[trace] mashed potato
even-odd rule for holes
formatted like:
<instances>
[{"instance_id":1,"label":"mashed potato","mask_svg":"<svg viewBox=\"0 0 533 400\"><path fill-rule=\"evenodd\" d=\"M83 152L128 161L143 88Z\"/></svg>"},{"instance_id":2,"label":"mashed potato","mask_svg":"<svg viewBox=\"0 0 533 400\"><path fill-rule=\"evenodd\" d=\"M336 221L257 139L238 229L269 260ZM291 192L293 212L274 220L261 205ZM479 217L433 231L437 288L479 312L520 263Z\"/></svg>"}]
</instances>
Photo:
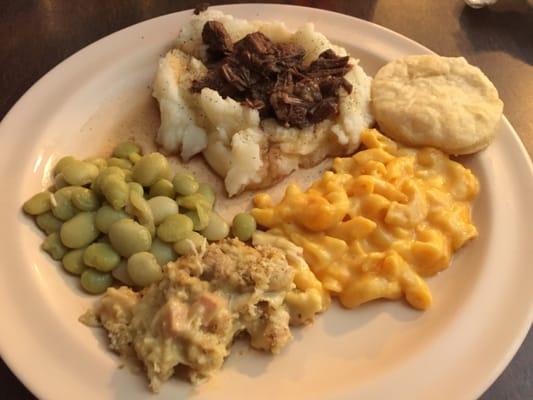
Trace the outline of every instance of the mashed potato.
<instances>
[{"instance_id":1,"label":"mashed potato","mask_svg":"<svg viewBox=\"0 0 533 400\"><path fill-rule=\"evenodd\" d=\"M225 186L230 197L246 189L267 187L300 167L311 167L329 156L351 154L358 148L360 132L371 125L373 121L369 108L371 78L367 76L356 59L349 59L353 67L344 77L354 86L351 94L340 94L338 116L301 129L282 126L272 119L261 121L257 110L242 105L229 97L225 99L212 89L205 88L199 93L191 93L190 88L191 83L205 74L206 68L200 60L205 57L205 46L202 42L202 30L206 21L215 20L222 23L234 42L253 32L259 31L275 42L290 42L301 46L306 52L304 62L309 63L317 58L323 51L331 48L339 55L347 55L345 50L330 43L325 36L315 31L312 24L306 24L294 32L289 31L281 22L245 21L211 9L191 17L188 24L183 27L176 42L176 48L161 58L155 80L153 95L160 102L161 124L156 140L167 152L180 154L185 161L200 151L215 171L225 179Z\"/></svg>"}]
</instances>

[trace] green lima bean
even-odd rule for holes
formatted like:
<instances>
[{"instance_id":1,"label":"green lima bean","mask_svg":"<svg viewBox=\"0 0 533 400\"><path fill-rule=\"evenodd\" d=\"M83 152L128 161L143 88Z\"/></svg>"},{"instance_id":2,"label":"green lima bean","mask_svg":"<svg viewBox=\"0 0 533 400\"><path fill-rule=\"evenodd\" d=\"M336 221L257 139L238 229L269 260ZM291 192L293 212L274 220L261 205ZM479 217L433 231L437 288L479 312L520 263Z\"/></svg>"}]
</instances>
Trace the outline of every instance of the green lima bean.
<instances>
[{"instance_id":1,"label":"green lima bean","mask_svg":"<svg viewBox=\"0 0 533 400\"><path fill-rule=\"evenodd\" d=\"M199 232L208 240L211 241L216 241L220 240L224 238L228 235L229 231L229 226L220 215L215 212L211 212L209 218L209 222L206 228Z\"/></svg>"},{"instance_id":2,"label":"green lima bean","mask_svg":"<svg viewBox=\"0 0 533 400\"><path fill-rule=\"evenodd\" d=\"M102 193L106 199L107 202L116 210L124 208L128 202L129 192L129 187L124 178L116 174L112 174L105 177L101 182L100 188Z\"/></svg>"},{"instance_id":3,"label":"green lima bean","mask_svg":"<svg viewBox=\"0 0 533 400\"><path fill-rule=\"evenodd\" d=\"M76 249L87 246L98 238L99 232L95 224L95 212L81 212L71 219L63 223L60 232L61 242L67 247Z\"/></svg>"},{"instance_id":4,"label":"green lima bean","mask_svg":"<svg viewBox=\"0 0 533 400\"><path fill-rule=\"evenodd\" d=\"M113 282L113 276L109 273L103 272L90 268L88 268L81 273L80 283L83 289L87 292L91 294L100 294L104 292L111 286Z\"/></svg>"},{"instance_id":5,"label":"green lima bean","mask_svg":"<svg viewBox=\"0 0 533 400\"><path fill-rule=\"evenodd\" d=\"M138 153L132 153L128 156L128 160L134 165L143 157Z\"/></svg>"},{"instance_id":6,"label":"green lima bean","mask_svg":"<svg viewBox=\"0 0 533 400\"><path fill-rule=\"evenodd\" d=\"M129 257L127 267L128 275L135 284L141 287L145 287L160 280L162 277L162 270L154 255L148 252L138 252Z\"/></svg>"},{"instance_id":7,"label":"green lima bean","mask_svg":"<svg viewBox=\"0 0 533 400\"><path fill-rule=\"evenodd\" d=\"M208 212L205 212L202 216L202 220L199 216L199 213L196 211L188 211L183 214L190 218L193 222L193 230L196 231L200 231L206 228L209 222L209 216Z\"/></svg>"},{"instance_id":8,"label":"green lima bean","mask_svg":"<svg viewBox=\"0 0 533 400\"><path fill-rule=\"evenodd\" d=\"M75 275L81 275L87 267L83 260L83 254L85 250L84 248L82 249L72 250L65 254L62 260L62 264L64 269L68 272Z\"/></svg>"},{"instance_id":9,"label":"green lima bean","mask_svg":"<svg viewBox=\"0 0 533 400\"><path fill-rule=\"evenodd\" d=\"M136 286L129 276L129 275L127 271L127 261L123 259L122 259L116 268L114 268L111 272L112 276L123 284L132 287Z\"/></svg>"},{"instance_id":10,"label":"green lima bean","mask_svg":"<svg viewBox=\"0 0 533 400\"><path fill-rule=\"evenodd\" d=\"M56 191L70 185L65 181L65 180L62 173L58 173L53 179L53 187L54 187Z\"/></svg>"},{"instance_id":11,"label":"green lima bean","mask_svg":"<svg viewBox=\"0 0 533 400\"><path fill-rule=\"evenodd\" d=\"M68 250L63 244L57 232L55 232L48 235L43 242L41 247L45 251L50 254L51 257L55 260L61 260Z\"/></svg>"},{"instance_id":12,"label":"green lima bean","mask_svg":"<svg viewBox=\"0 0 533 400\"><path fill-rule=\"evenodd\" d=\"M143 156L135 165L132 170L133 176L133 180L139 183L144 187L148 187L154 184L159 179L168 177L170 173L170 166L165 156L156 152Z\"/></svg>"},{"instance_id":13,"label":"green lima bean","mask_svg":"<svg viewBox=\"0 0 533 400\"><path fill-rule=\"evenodd\" d=\"M157 196L148 200L148 204L151 210L153 218L155 225L159 225L165 218L171 215L177 214L179 212L179 208L177 204L173 199L163 196Z\"/></svg>"},{"instance_id":14,"label":"green lima bean","mask_svg":"<svg viewBox=\"0 0 533 400\"><path fill-rule=\"evenodd\" d=\"M215 202L216 198L215 192L211 186L209 184L205 183L200 183L199 186L197 193L201 194L207 201L209 204L211 208L212 208Z\"/></svg>"},{"instance_id":15,"label":"green lima bean","mask_svg":"<svg viewBox=\"0 0 533 400\"><path fill-rule=\"evenodd\" d=\"M234 236L238 238L242 241L247 241L251 239L253 234L256 229L256 222L253 216L248 213L238 213L234 218L232 224L232 232Z\"/></svg>"},{"instance_id":16,"label":"green lima bean","mask_svg":"<svg viewBox=\"0 0 533 400\"><path fill-rule=\"evenodd\" d=\"M152 245L150 251L155 257L159 265L163 266L167 264L168 262L175 261L177 257L177 255L172 246L168 243L166 243L157 238L152 241Z\"/></svg>"},{"instance_id":17,"label":"green lima bean","mask_svg":"<svg viewBox=\"0 0 533 400\"><path fill-rule=\"evenodd\" d=\"M87 188L82 187L78 187L72 192L71 199L72 203L75 207L81 211L96 211L100 206L100 201L97 195L91 190Z\"/></svg>"},{"instance_id":18,"label":"green lima bean","mask_svg":"<svg viewBox=\"0 0 533 400\"><path fill-rule=\"evenodd\" d=\"M108 233L111 244L116 251L122 256L127 258L128 257L135 253L149 250L152 244L152 238L148 229L133 220L133 219L128 218L126 219L122 219L112 224Z\"/></svg>"},{"instance_id":19,"label":"green lima bean","mask_svg":"<svg viewBox=\"0 0 533 400\"><path fill-rule=\"evenodd\" d=\"M53 172L54 176L61 173L64 168L71 162L76 160L77 159L72 156L64 156L57 162L53 170Z\"/></svg>"},{"instance_id":20,"label":"green lima bean","mask_svg":"<svg viewBox=\"0 0 533 400\"><path fill-rule=\"evenodd\" d=\"M155 234L155 230L154 217L152 213L152 210L148 203L143 196L133 190L129 195L129 201L128 208L130 209L130 213L135 216L141 225L147 228L151 235L154 236Z\"/></svg>"},{"instance_id":21,"label":"green lima bean","mask_svg":"<svg viewBox=\"0 0 533 400\"><path fill-rule=\"evenodd\" d=\"M175 197L175 193L173 185L169 180L165 179L160 179L154 183L150 188L149 193L149 197L151 198L159 196L163 196L168 197L174 199Z\"/></svg>"},{"instance_id":22,"label":"green lima bean","mask_svg":"<svg viewBox=\"0 0 533 400\"><path fill-rule=\"evenodd\" d=\"M128 216L124 210L116 210L109 205L105 204L96 212L95 222L98 229L101 233L107 234L111 225L116 222L122 219L128 218Z\"/></svg>"},{"instance_id":23,"label":"green lima bean","mask_svg":"<svg viewBox=\"0 0 533 400\"><path fill-rule=\"evenodd\" d=\"M112 246L106 243L93 243L86 248L83 254L83 260L86 265L94 268L102 272L108 272L114 269L118 265L120 261L120 257L118 253L112 248Z\"/></svg>"},{"instance_id":24,"label":"green lima bean","mask_svg":"<svg viewBox=\"0 0 533 400\"><path fill-rule=\"evenodd\" d=\"M107 160L106 160L103 158L98 157L94 157L92 158L86 159L85 161L90 163L96 166L100 172L107 167Z\"/></svg>"},{"instance_id":25,"label":"green lima bean","mask_svg":"<svg viewBox=\"0 0 533 400\"><path fill-rule=\"evenodd\" d=\"M192 174L184 172L179 172L174 175L173 181L173 186L176 193L182 195L186 196L194 193L199 189L199 185L195 178Z\"/></svg>"},{"instance_id":26,"label":"green lima bean","mask_svg":"<svg viewBox=\"0 0 533 400\"><path fill-rule=\"evenodd\" d=\"M193 230L193 223L191 219L181 214L175 214L169 216L164 219L162 223L158 226L157 231L157 237L161 240L165 242L175 242L184 238L187 234Z\"/></svg>"},{"instance_id":27,"label":"green lima bean","mask_svg":"<svg viewBox=\"0 0 533 400\"><path fill-rule=\"evenodd\" d=\"M115 148L113 152L113 156L116 157L124 159L128 159L132 153L140 153L141 151L140 147L136 144L132 142L123 142L118 144Z\"/></svg>"},{"instance_id":28,"label":"green lima bean","mask_svg":"<svg viewBox=\"0 0 533 400\"><path fill-rule=\"evenodd\" d=\"M51 193L48 191L44 191L34 195L28 200L23 204L23 209L27 214L32 215L37 215L45 213L51 209Z\"/></svg>"},{"instance_id":29,"label":"green lima bean","mask_svg":"<svg viewBox=\"0 0 533 400\"><path fill-rule=\"evenodd\" d=\"M173 248L178 254L183 256L193 254L199 251L206 246L207 242L205 237L196 232L189 232L186 237L174 243Z\"/></svg>"},{"instance_id":30,"label":"green lima bean","mask_svg":"<svg viewBox=\"0 0 533 400\"><path fill-rule=\"evenodd\" d=\"M74 206L71 199L74 187L68 186L58 190L52 194L51 199L51 209L54 216L59 219L63 221L67 221L75 216L78 210Z\"/></svg>"},{"instance_id":31,"label":"green lima bean","mask_svg":"<svg viewBox=\"0 0 533 400\"><path fill-rule=\"evenodd\" d=\"M63 222L57 218L50 212L46 212L35 217L36 223L39 227L41 229L47 234L59 231Z\"/></svg>"},{"instance_id":32,"label":"green lima bean","mask_svg":"<svg viewBox=\"0 0 533 400\"><path fill-rule=\"evenodd\" d=\"M128 185L130 192L133 191L137 192L140 196L144 196L144 189L139 183L135 182L129 182Z\"/></svg>"},{"instance_id":33,"label":"green lima bean","mask_svg":"<svg viewBox=\"0 0 533 400\"><path fill-rule=\"evenodd\" d=\"M78 160L73 160L68 163L62 168L61 172L65 181L71 185L76 186L82 186L90 183L99 175L99 170L97 166L89 162L82 161Z\"/></svg>"},{"instance_id":34,"label":"green lima bean","mask_svg":"<svg viewBox=\"0 0 533 400\"><path fill-rule=\"evenodd\" d=\"M107 160L109 161L107 162L109 166L116 166L120 168L128 170L132 168L133 166L131 162L127 159L119 158L114 157Z\"/></svg>"}]
</instances>

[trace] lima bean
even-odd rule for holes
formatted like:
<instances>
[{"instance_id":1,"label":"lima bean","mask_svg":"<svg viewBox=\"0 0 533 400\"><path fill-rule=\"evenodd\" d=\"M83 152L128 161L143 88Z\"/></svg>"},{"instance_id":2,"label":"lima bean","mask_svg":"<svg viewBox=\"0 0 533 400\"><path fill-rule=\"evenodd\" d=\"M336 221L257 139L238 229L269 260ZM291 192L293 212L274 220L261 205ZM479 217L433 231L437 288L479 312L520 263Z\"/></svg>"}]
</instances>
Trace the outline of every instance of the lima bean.
<instances>
[{"instance_id":1,"label":"lima bean","mask_svg":"<svg viewBox=\"0 0 533 400\"><path fill-rule=\"evenodd\" d=\"M150 188L149 193L149 198L160 196L164 196L172 198L175 198L175 193L173 185L169 180L165 179L160 179L154 183Z\"/></svg>"},{"instance_id":2,"label":"lima bean","mask_svg":"<svg viewBox=\"0 0 533 400\"><path fill-rule=\"evenodd\" d=\"M202 217L201 219L197 211L188 211L183 214L190 218L193 222L193 230L195 231L199 231L204 229L207 227L209 220L209 214L210 213L206 212L202 214L201 213Z\"/></svg>"},{"instance_id":3,"label":"lima bean","mask_svg":"<svg viewBox=\"0 0 533 400\"><path fill-rule=\"evenodd\" d=\"M192 174L184 172L179 172L174 175L173 181L173 186L176 193L185 196L190 195L194 193L198 190L199 186L198 182L196 180Z\"/></svg>"},{"instance_id":4,"label":"lima bean","mask_svg":"<svg viewBox=\"0 0 533 400\"><path fill-rule=\"evenodd\" d=\"M175 261L177 257L176 253L171 245L162 241L156 238L152 241L152 245L150 251L155 257L159 265L163 266L167 264L168 262Z\"/></svg>"},{"instance_id":5,"label":"lima bean","mask_svg":"<svg viewBox=\"0 0 533 400\"><path fill-rule=\"evenodd\" d=\"M45 251L55 260L61 260L68 250L63 244L57 232L55 232L48 235L43 242L41 247Z\"/></svg>"},{"instance_id":6,"label":"lima bean","mask_svg":"<svg viewBox=\"0 0 533 400\"><path fill-rule=\"evenodd\" d=\"M104 292L111 286L113 282L113 276L109 273L101 272L91 268L88 268L81 274L80 283L83 289L87 292L91 294L100 294Z\"/></svg>"},{"instance_id":7,"label":"lima bean","mask_svg":"<svg viewBox=\"0 0 533 400\"><path fill-rule=\"evenodd\" d=\"M33 215L37 215L45 213L51 209L51 193L48 191L44 191L34 195L28 200L23 204L23 210L28 214Z\"/></svg>"},{"instance_id":8,"label":"lima bean","mask_svg":"<svg viewBox=\"0 0 533 400\"><path fill-rule=\"evenodd\" d=\"M211 206L206 198L202 195L198 193L195 193L190 195L184 196L179 196L176 200L179 206L185 208L189 210L196 210L200 206L205 209L210 210Z\"/></svg>"},{"instance_id":9,"label":"lima bean","mask_svg":"<svg viewBox=\"0 0 533 400\"><path fill-rule=\"evenodd\" d=\"M143 157L138 153L131 153L128 157L129 161L134 165Z\"/></svg>"},{"instance_id":10,"label":"lima bean","mask_svg":"<svg viewBox=\"0 0 533 400\"><path fill-rule=\"evenodd\" d=\"M101 232L107 234L111 225L116 222L122 219L128 218L128 215L122 210L114 210L110 205L105 204L96 212L95 221L97 229Z\"/></svg>"},{"instance_id":11,"label":"lima bean","mask_svg":"<svg viewBox=\"0 0 533 400\"><path fill-rule=\"evenodd\" d=\"M86 266L83 260L83 254L86 249L75 249L77 250L72 250L65 254L62 260L62 264L65 270L70 273L76 275L81 275L86 268Z\"/></svg>"},{"instance_id":12,"label":"lima bean","mask_svg":"<svg viewBox=\"0 0 533 400\"><path fill-rule=\"evenodd\" d=\"M109 230L109 238L112 246L120 255L126 258L137 252L146 251L150 249L152 242L152 238L148 229L133 220L133 219L128 218L126 219L122 219L112 224Z\"/></svg>"},{"instance_id":13,"label":"lima bean","mask_svg":"<svg viewBox=\"0 0 533 400\"><path fill-rule=\"evenodd\" d=\"M242 241L246 241L250 240L252 236L256 229L256 222L253 216L248 213L239 213L233 218L232 227L232 232L234 236L238 238Z\"/></svg>"},{"instance_id":14,"label":"lima bean","mask_svg":"<svg viewBox=\"0 0 533 400\"><path fill-rule=\"evenodd\" d=\"M105 243L93 243L86 248L83 254L83 260L86 265L94 268L100 271L104 272L108 272L112 270L119 264L120 260L120 256L109 244Z\"/></svg>"},{"instance_id":15,"label":"lima bean","mask_svg":"<svg viewBox=\"0 0 533 400\"><path fill-rule=\"evenodd\" d=\"M75 216L77 212L77 210L72 203L71 199L73 186L68 186L58 190L52 194L51 199L51 209L54 216L63 221L69 220Z\"/></svg>"},{"instance_id":16,"label":"lima bean","mask_svg":"<svg viewBox=\"0 0 533 400\"><path fill-rule=\"evenodd\" d=\"M116 166L120 168L128 170L132 168L132 164L129 160L121 158L117 158L113 157L109 159L108 158L107 164L108 162L108 166Z\"/></svg>"},{"instance_id":17,"label":"lima bean","mask_svg":"<svg viewBox=\"0 0 533 400\"><path fill-rule=\"evenodd\" d=\"M199 186L197 193L201 194L208 202L211 208L212 208L214 204L216 199L216 195L214 190L213 189L209 184L205 183L200 183Z\"/></svg>"},{"instance_id":18,"label":"lima bean","mask_svg":"<svg viewBox=\"0 0 533 400\"><path fill-rule=\"evenodd\" d=\"M171 215L178 214L179 208L176 202L171 198L163 196L157 196L148 200L148 204L152 212L153 218L155 225L159 225L165 218Z\"/></svg>"},{"instance_id":19,"label":"lima bean","mask_svg":"<svg viewBox=\"0 0 533 400\"><path fill-rule=\"evenodd\" d=\"M98 236L99 232L95 224L95 212L81 212L63 224L60 231L61 242L67 247L76 249L87 246L95 240Z\"/></svg>"},{"instance_id":20,"label":"lima bean","mask_svg":"<svg viewBox=\"0 0 533 400\"><path fill-rule=\"evenodd\" d=\"M112 167L107 167L100 171L99 175L97 177L94 181L91 187L96 193L101 193L101 189L102 183L106 180L108 176L113 175L118 175L124 179L125 179L125 174L124 170L120 168L115 166L110 166Z\"/></svg>"},{"instance_id":21,"label":"lima bean","mask_svg":"<svg viewBox=\"0 0 533 400\"><path fill-rule=\"evenodd\" d=\"M53 172L54 175L56 175L62 172L63 168L64 168L71 162L77 160L72 156L65 156L58 160L58 161L55 166Z\"/></svg>"},{"instance_id":22,"label":"lima bean","mask_svg":"<svg viewBox=\"0 0 533 400\"><path fill-rule=\"evenodd\" d=\"M206 238L196 232L189 232L186 237L174 243L173 247L176 252L180 255L188 255L193 254L198 251L203 247L206 246Z\"/></svg>"},{"instance_id":23,"label":"lima bean","mask_svg":"<svg viewBox=\"0 0 533 400\"><path fill-rule=\"evenodd\" d=\"M208 240L211 241L216 241L220 240L224 238L228 235L229 231L229 226L220 215L215 212L211 212L209 218L209 222L206 228L199 232Z\"/></svg>"},{"instance_id":24,"label":"lima bean","mask_svg":"<svg viewBox=\"0 0 533 400\"><path fill-rule=\"evenodd\" d=\"M195 212L198 219L198 229L194 230L201 230L206 228L209 222L209 217L212 206L204 196L199 193L195 193L191 195L179 197L177 201L181 208L182 207Z\"/></svg>"},{"instance_id":25,"label":"lima bean","mask_svg":"<svg viewBox=\"0 0 533 400\"><path fill-rule=\"evenodd\" d=\"M84 160L96 166L100 172L107 167L107 161L103 158L95 157L96 158L91 158Z\"/></svg>"},{"instance_id":26,"label":"lima bean","mask_svg":"<svg viewBox=\"0 0 533 400\"><path fill-rule=\"evenodd\" d=\"M130 192L133 191L137 192L141 197L144 196L144 189L139 183L135 182L129 182L128 185Z\"/></svg>"},{"instance_id":27,"label":"lima bean","mask_svg":"<svg viewBox=\"0 0 533 400\"><path fill-rule=\"evenodd\" d=\"M135 284L131 279L127 271L127 261L125 260L121 260L117 267L112 270L111 273L113 277L122 283L126 285L131 287L135 286Z\"/></svg>"},{"instance_id":28,"label":"lima bean","mask_svg":"<svg viewBox=\"0 0 533 400\"><path fill-rule=\"evenodd\" d=\"M124 180L128 183L134 182L133 181L133 179L132 174L133 176L131 169L123 169L125 177L124 176Z\"/></svg>"},{"instance_id":29,"label":"lima bean","mask_svg":"<svg viewBox=\"0 0 533 400\"><path fill-rule=\"evenodd\" d=\"M145 287L160 280L162 277L162 270L154 255L148 252L139 252L132 255L128 260L127 267L128 275L135 284L141 287Z\"/></svg>"},{"instance_id":30,"label":"lima bean","mask_svg":"<svg viewBox=\"0 0 533 400\"><path fill-rule=\"evenodd\" d=\"M99 197L91 190L83 187L80 187L72 192L71 200L73 205L78 209L82 211L94 211L98 209L100 205Z\"/></svg>"},{"instance_id":31,"label":"lima bean","mask_svg":"<svg viewBox=\"0 0 533 400\"><path fill-rule=\"evenodd\" d=\"M57 218L50 212L45 213L41 214L36 217L36 223L44 232L48 234L59 231L63 222Z\"/></svg>"},{"instance_id":32,"label":"lima bean","mask_svg":"<svg viewBox=\"0 0 533 400\"><path fill-rule=\"evenodd\" d=\"M158 226L157 231L157 237L161 240L167 242L175 242L184 238L187 234L193 230L193 224L192 220L184 215L180 214L176 214L168 216L164 219L162 223Z\"/></svg>"},{"instance_id":33,"label":"lima bean","mask_svg":"<svg viewBox=\"0 0 533 400\"><path fill-rule=\"evenodd\" d=\"M131 154L134 153L140 153L141 151L140 147L136 144L132 142L123 142L118 144L115 148L113 152L113 156L118 157L124 159L128 159Z\"/></svg>"},{"instance_id":34,"label":"lima bean","mask_svg":"<svg viewBox=\"0 0 533 400\"><path fill-rule=\"evenodd\" d=\"M83 161L77 160L73 160L68 163L62 168L61 172L65 181L71 185L75 185L82 186L90 183L98 176L99 172L98 167L91 163Z\"/></svg>"},{"instance_id":35,"label":"lima bean","mask_svg":"<svg viewBox=\"0 0 533 400\"><path fill-rule=\"evenodd\" d=\"M56 191L63 188L67 186L69 186L67 182L65 180L62 173L58 173L54 178L54 185L53 185L56 190Z\"/></svg>"},{"instance_id":36,"label":"lima bean","mask_svg":"<svg viewBox=\"0 0 533 400\"><path fill-rule=\"evenodd\" d=\"M125 207L128 201L129 193L129 187L124 178L116 174L112 174L105 177L101 182L100 189L109 204L116 210L121 209Z\"/></svg>"},{"instance_id":37,"label":"lima bean","mask_svg":"<svg viewBox=\"0 0 533 400\"><path fill-rule=\"evenodd\" d=\"M170 167L168 161L165 156L156 152L144 156L136 163L132 170L133 176L133 180L141 184L142 186L147 187L153 185L158 180L162 178L167 178L170 173Z\"/></svg>"},{"instance_id":38,"label":"lima bean","mask_svg":"<svg viewBox=\"0 0 533 400\"><path fill-rule=\"evenodd\" d=\"M154 236L155 234L155 230L154 217L152 213L152 210L148 203L143 196L133 190L129 195L129 208L131 209L131 213L136 217L140 224L147 228L151 235Z\"/></svg>"}]
</instances>

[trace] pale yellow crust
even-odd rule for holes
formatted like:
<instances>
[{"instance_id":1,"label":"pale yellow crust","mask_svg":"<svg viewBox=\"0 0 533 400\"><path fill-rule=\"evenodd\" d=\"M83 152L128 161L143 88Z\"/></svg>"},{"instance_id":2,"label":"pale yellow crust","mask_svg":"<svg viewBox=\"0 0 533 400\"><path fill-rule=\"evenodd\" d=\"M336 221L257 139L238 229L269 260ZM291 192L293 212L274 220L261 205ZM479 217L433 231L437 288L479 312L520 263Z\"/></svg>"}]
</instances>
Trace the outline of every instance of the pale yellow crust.
<instances>
[{"instance_id":1,"label":"pale yellow crust","mask_svg":"<svg viewBox=\"0 0 533 400\"><path fill-rule=\"evenodd\" d=\"M389 63L380 69L372 82L371 91L374 116L382 131L390 137L411 146L428 146L435 147L449 154L457 155L474 153L486 147L495 137L503 113L503 103L500 99L496 88L480 69L471 65L462 57L454 58L431 55L416 55L402 58Z\"/></svg>"}]
</instances>

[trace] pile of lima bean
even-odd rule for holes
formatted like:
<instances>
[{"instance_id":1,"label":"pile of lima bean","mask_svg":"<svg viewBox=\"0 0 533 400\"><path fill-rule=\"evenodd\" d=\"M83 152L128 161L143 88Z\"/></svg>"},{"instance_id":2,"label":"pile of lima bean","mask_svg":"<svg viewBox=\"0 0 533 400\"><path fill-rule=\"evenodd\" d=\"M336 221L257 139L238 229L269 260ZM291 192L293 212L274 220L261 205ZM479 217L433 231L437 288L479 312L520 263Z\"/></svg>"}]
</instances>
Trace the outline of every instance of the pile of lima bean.
<instances>
[{"instance_id":1,"label":"pile of lima bean","mask_svg":"<svg viewBox=\"0 0 533 400\"><path fill-rule=\"evenodd\" d=\"M23 210L28 214L35 217L35 222L47 235L41 246L54 260L61 260L65 271L80 276L81 287L89 293L96 294L103 293L115 280L132 287L146 287L162 278L162 266L180 256L193 253L206 245L206 241L216 241L224 238L229 234L230 228L223 218L214 211L215 193L208 184L197 182L194 176L186 172L178 172L173 176L169 163L165 156L156 152L143 156L139 147L134 143L126 142L118 145L114 150L111 158L94 158L81 161L69 155L60 159L53 170L54 184L51 189L38 193L24 203ZM249 240L256 228L255 220L246 212L235 216L231 230L234 235L244 241Z\"/></svg>"}]
</instances>

